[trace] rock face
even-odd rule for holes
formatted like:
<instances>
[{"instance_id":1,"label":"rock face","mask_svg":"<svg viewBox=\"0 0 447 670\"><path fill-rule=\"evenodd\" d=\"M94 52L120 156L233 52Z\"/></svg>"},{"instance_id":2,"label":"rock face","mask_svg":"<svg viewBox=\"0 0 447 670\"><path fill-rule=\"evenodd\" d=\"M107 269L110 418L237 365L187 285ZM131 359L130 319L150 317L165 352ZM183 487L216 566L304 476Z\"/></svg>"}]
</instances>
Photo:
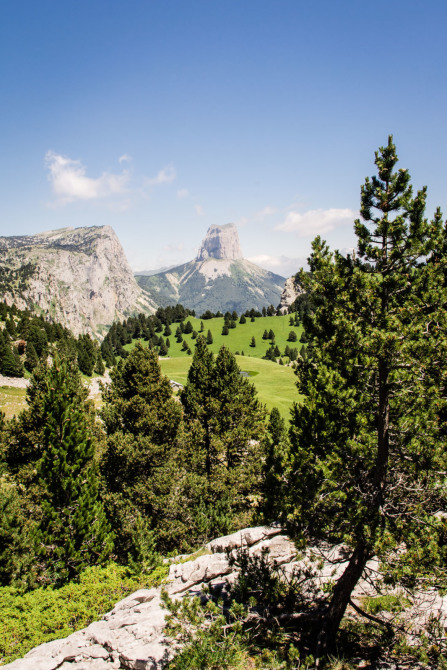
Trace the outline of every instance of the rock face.
<instances>
[{"instance_id":1,"label":"rock face","mask_svg":"<svg viewBox=\"0 0 447 670\"><path fill-rule=\"evenodd\" d=\"M10 670L106 670L120 669L139 670L155 670L165 667L174 654L173 649L163 632L167 613L161 598L161 587L139 590L120 602L98 622L93 623L85 629L74 633L66 638L43 644L27 653L25 657L1 667ZM326 589L328 583L342 574L347 564L344 547L324 545L307 550L304 556L297 557L294 544L276 527L259 527L246 529L225 537L214 540L206 545L208 553L192 560L171 564L166 590L171 598L178 599L187 594L200 596L203 584L224 594L237 577L229 564L227 552L231 552L242 546L248 549L250 555L261 555L266 549L271 560L280 566L285 577L290 577L295 568L312 565L317 568L316 581L321 592ZM432 615L439 616L440 623L445 625L447 614L447 596L443 598L432 589L417 594L406 616L417 626L412 631L426 626ZM374 560L369 562L362 579L357 585L352 599L361 605L363 596L376 594L373 583L378 577L378 562ZM352 610L347 616L356 615Z\"/></svg>"},{"instance_id":2,"label":"rock face","mask_svg":"<svg viewBox=\"0 0 447 670\"><path fill-rule=\"evenodd\" d=\"M77 334L86 332L100 336L115 319L121 319L135 311L153 313L157 307L136 283L120 243L112 228L108 226L101 227L69 228L28 236L0 238L0 299L10 304L15 303L20 309L30 309L62 323Z\"/></svg>"},{"instance_id":3,"label":"rock face","mask_svg":"<svg viewBox=\"0 0 447 670\"><path fill-rule=\"evenodd\" d=\"M189 309L194 309L199 315L207 310L214 312L236 311L240 313L252 308L260 309L271 304L278 305L284 281L283 277L265 270L243 259L236 227L232 223L224 226L210 226L195 260L169 270L151 275L137 275L136 279L139 285L147 291L151 299L162 306L179 302Z\"/></svg>"},{"instance_id":4,"label":"rock face","mask_svg":"<svg viewBox=\"0 0 447 670\"><path fill-rule=\"evenodd\" d=\"M304 290L299 283L296 274L286 280L283 290L281 294L280 303L280 308L282 312L287 312L289 306L292 305L298 296L304 293Z\"/></svg>"},{"instance_id":5,"label":"rock face","mask_svg":"<svg viewBox=\"0 0 447 670\"><path fill-rule=\"evenodd\" d=\"M202 243L197 256L197 261L203 261L209 258L227 260L233 260L242 259L242 255L237 230L235 224L228 224L223 226L211 226L208 230L205 238Z\"/></svg>"}]
</instances>

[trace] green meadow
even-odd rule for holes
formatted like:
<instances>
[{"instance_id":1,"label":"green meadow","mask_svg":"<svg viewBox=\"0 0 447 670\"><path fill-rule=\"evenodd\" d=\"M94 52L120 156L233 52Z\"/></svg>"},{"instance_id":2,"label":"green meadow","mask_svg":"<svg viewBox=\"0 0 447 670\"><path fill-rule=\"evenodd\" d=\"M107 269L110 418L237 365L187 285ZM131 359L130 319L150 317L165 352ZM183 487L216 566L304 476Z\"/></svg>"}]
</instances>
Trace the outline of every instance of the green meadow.
<instances>
[{"instance_id":1,"label":"green meadow","mask_svg":"<svg viewBox=\"0 0 447 670\"><path fill-rule=\"evenodd\" d=\"M300 349L302 345L299 342L303 327L290 326L290 315L257 318L253 322L248 317L245 324L237 323L236 328L230 328L228 335L222 335L223 317L204 320L192 317L185 319L185 324L190 320L193 330L207 337L208 330L212 333L213 342L209 347L212 352L217 354L221 346L225 345L236 356L239 368L248 373L258 392L259 398L270 410L276 405L285 419L289 419L292 403L299 400L296 388L296 378L291 367L262 359L270 345L270 341L262 338L264 332L272 330L275 336L275 343L284 357L285 346ZM191 358L182 348L182 343L177 343L175 333L179 323L170 325L172 332L168 337L170 342L169 357L160 360L162 371L173 380L185 385ZM192 333L181 336L194 353L194 341ZM297 342L289 342L288 338L291 331L296 332ZM124 348L131 349L135 345L135 341ZM255 340L255 347L250 346L253 336ZM203 331L201 332L201 322L203 322ZM283 362L288 363L285 357ZM165 335L160 333L166 339Z\"/></svg>"},{"instance_id":2,"label":"green meadow","mask_svg":"<svg viewBox=\"0 0 447 670\"><path fill-rule=\"evenodd\" d=\"M252 323L249 317L244 325L237 322L236 328L229 329L229 335L222 335L222 330L224 323L224 318L215 318L207 320L202 320L204 329L201 334L201 320L193 317L188 317L184 320L185 325L190 320L193 330L206 337L209 329L213 338L213 344L210 345L210 349L213 353L217 353L223 344L233 353L258 358L262 358L265 354L270 345L270 340L262 340L263 332L272 330L275 336L275 342L283 356L286 345L300 349L301 345L299 341L302 331L302 327L289 326L290 315L277 316L257 318ZM182 343L176 343L175 332L179 324L175 323L170 326L172 334L168 336L170 342L169 357L185 357L189 355L182 349ZM183 338L194 352L194 341L191 334L183 334ZM297 342L288 342L287 338L292 330L297 334ZM132 349L136 342L124 346L125 349ZM253 335L255 339L255 347L250 346ZM158 334L166 338L163 332Z\"/></svg>"},{"instance_id":3,"label":"green meadow","mask_svg":"<svg viewBox=\"0 0 447 670\"><path fill-rule=\"evenodd\" d=\"M260 401L266 405L269 412L275 405L287 421L290 417L290 409L293 403L300 399L296 387L296 379L293 369L289 366L281 366L270 361L244 356L235 356L241 370L247 372L250 380L256 387ZM185 385L191 360L191 357L177 357L168 359L161 359L160 363L163 373L171 379Z\"/></svg>"}]
</instances>

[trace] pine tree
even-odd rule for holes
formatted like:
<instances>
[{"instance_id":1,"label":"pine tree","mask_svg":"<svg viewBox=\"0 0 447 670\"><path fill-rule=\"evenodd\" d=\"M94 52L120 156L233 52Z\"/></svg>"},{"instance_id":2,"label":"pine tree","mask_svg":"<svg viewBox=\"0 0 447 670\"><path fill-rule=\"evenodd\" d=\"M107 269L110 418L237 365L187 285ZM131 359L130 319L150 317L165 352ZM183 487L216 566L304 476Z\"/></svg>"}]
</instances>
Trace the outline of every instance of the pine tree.
<instances>
[{"instance_id":1,"label":"pine tree","mask_svg":"<svg viewBox=\"0 0 447 670\"><path fill-rule=\"evenodd\" d=\"M255 346L256 348L256 341L254 336L252 336L251 341L249 346L254 348Z\"/></svg>"},{"instance_id":2,"label":"pine tree","mask_svg":"<svg viewBox=\"0 0 447 670\"><path fill-rule=\"evenodd\" d=\"M26 347L26 356L24 366L28 372L32 372L38 364L39 360L33 344L30 342Z\"/></svg>"},{"instance_id":3,"label":"pine tree","mask_svg":"<svg viewBox=\"0 0 447 670\"><path fill-rule=\"evenodd\" d=\"M172 390L168 379L162 375L156 353L138 343L125 361L121 361L111 373L111 383L103 393L104 406L101 413L107 433L107 446L101 462L101 469L106 488L104 495L108 514L121 540L115 549L120 561L126 563L129 559L150 562L154 556L141 556L142 546L153 547L152 528L157 532L166 523L165 500L171 493L174 477L171 471L171 466L177 450L177 436L181 423L181 406L172 396ZM145 539L141 537L142 528L147 535ZM161 548L171 550L173 546Z\"/></svg>"},{"instance_id":4,"label":"pine tree","mask_svg":"<svg viewBox=\"0 0 447 670\"><path fill-rule=\"evenodd\" d=\"M352 592L372 555L380 555L389 580L405 576L407 587L424 569L426 581L439 571L446 579L445 523L434 515L437 510L446 510L447 497L443 473L447 470L446 445L446 309L447 246L439 209L431 223L424 218L426 188L413 195L407 170L394 170L397 159L392 137L376 154L377 175L365 181L361 195L361 220L356 220L357 252L346 258L337 252L331 253L322 239L316 238L310 260L311 275L300 275L304 286L316 297L315 310L303 315L312 353L311 361L299 360L298 388L305 397L303 407L294 406L291 435L292 446L287 483L283 490L290 527L302 538L315 536L333 543L342 542L351 549L348 565L336 584L321 623L316 649L317 660L333 649L335 637Z\"/></svg>"},{"instance_id":5,"label":"pine tree","mask_svg":"<svg viewBox=\"0 0 447 670\"><path fill-rule=\"evenodd\" d=\"M257 399L255 388L240 372L235 358L226 347L221 347L216 359L209 350L203 337L199 336L196 342L196 347L187 382L181 394L181 400L188 429L194 431L198 471L207 479L207 504L213 505L216 500L229 498L231 515L241 514L246 507L248 497L258 488L260 473L260 456L257 441L262 434L265 411ZM214 527L214 532L220 531Z\"/></svg>"},{"instance_id":6,"label":"pine tree","mask_svg":"<svg viewBox=\"0 0 447 670\"><path fill-rule=\"evenodd\" d=\"M45 494L42 504L42 517L39 530L40 553L46 565L47 574L52 583L60 584L73 578L88 566L104 563L109 557L114 543L102 504L98 497L98 474L94 456L94 445L83 404L72 394L67 378L69 373L67 364L56 360L47 371L46 390L43 400L43 413L46 419L43 434L45 452L37 468Z\"/></svg>"},{"instance_id":7,"label":"pine tree","mask_svg":"<svg viewBox=\"0 0 447 670\"><path fill-rule=\"evenodd\" d=\"M207 346L208 345L213 344L213 339L212 334L210 330L208 330L206 341Z\"/></svg>"}]
</instances>

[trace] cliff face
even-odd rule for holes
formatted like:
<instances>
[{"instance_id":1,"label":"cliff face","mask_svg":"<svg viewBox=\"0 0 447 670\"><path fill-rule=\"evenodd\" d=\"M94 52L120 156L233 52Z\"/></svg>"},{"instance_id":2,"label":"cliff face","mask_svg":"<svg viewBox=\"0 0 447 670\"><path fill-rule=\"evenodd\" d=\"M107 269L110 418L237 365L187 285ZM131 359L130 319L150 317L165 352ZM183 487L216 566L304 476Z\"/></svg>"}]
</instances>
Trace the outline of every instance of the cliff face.
<instances>
[{"instance_id":1,"label":"cliff face","mask_svg":"<svg viewBox=\"0 0 447 670\"><path fill-rule=\"evenodd\" d=\"M225 260L233 260L242 259L242 255L237 230L235 224L227 224L223 226L212 226L208 229L207 234L199 250L196 261L204 261L209 258Z\"/></svg>"},{"instance_id":2,"label":"cliff face","mask_svg":"<svg viewBox=\"0 0 447 670\"><path fill-rule=\"evenodd\" d=\"M252 308L260 309L271 304L278 305L284 282L284 278L261 268L243 259L236 227L232 223L224 226L211 226L208 230L195 260L169 270L149 276L145 275L137 275L136 280L148 293L152 300L163 306L179 302L187 308L196 310L199 314L207 310L216 311L236 311L240 313Z\"/></svg>"},{"instance_id":3,"label":"cliff face","mask_svg":"<svg viewBox=\"0 0 447 670\"><path fill-rule=\"evenodd\" d=\"M120 243L111 226L60 229L31 236L0 237L0 299L10 304L14 303L20 308L39 312L67 326L76 334L88 332L100 336L115 319L121 319L135 311L154 312L156 306L136 283Z\"/></svg>"},{"instance_id":4,"label":"cliff face","mask_svg":"<svg viewBox=\"0 0 447 670\"><path fill-rule=\"evenodd\" d=\"M287 312L289 306L293 304L297 297L303 293L304 293L304 290L299 283L296 274L286 280L281 296L280 303L280 307L283 312Z\"/></svg>"}]
</instances>

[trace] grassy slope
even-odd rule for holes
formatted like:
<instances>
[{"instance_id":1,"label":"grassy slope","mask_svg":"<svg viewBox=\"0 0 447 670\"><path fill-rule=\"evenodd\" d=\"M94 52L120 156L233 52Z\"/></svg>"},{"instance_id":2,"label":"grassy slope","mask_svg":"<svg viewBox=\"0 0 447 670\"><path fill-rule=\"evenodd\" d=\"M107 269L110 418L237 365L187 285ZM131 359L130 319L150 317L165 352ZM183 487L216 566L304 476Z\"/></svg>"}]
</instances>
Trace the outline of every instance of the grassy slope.
<instances>
[{"instance_id":1,"label":"grassy slope","mask_svg":"<svg viewBox=\"0 0 447 670\"><path fill-rule=\"evenodd\" d=\"M299 396L295 387L296 380L293 370L287 366L280 366L270 361L242 356L236 356L239 367L250 374L250 380L256 387L260 401L265 404L270 411L275 405L279 409L283 417L288 419L290 415L290 409L294 401L299 401ZM160 361L162 370L169 378L184 384L186 380L189 367L192 357L164 359Z\"/></svg>"},{"instance_id":2,"label":"grassy slope","mask_svg":"<svg viewBox=\"0 0 447 670\"><path fill-rule=\"evenodd\" d=\"M270 345L270 341L261 339L264 331L274 330L275 342L283 354L286 346L301 348L300 342L286 342L290 331L294 330L299 338L303 328L290 327L289 323L290 315L258 318L252 323L248 318L245 324L237 324L236 329L230 329L227 337L221 334L224 321L222 317L203 321L205 335L210 330L213 337L213 344L209 347L215 355L223 344L234 353L243 351L245 356L237 356L237 361L240 368L250 374L251 380L256 387L261 401L266 404L269 411L274 406L278 407L282 415L287 419L293 402L300 400L295 386L296 379L292 369L287 366L281 366L270 361L263 360L262 357ZM160 361L163 372L171 379L185 384L191 359L181 348L182 345L176 342L175 333L178 324L172 324L171 328L169 358ZM190 317L184 321L190 321L194 329L199 333L201 320ZM183 336L194 352L194 341L191 334ZM256 347L250 347L251 337L255 337ZM132 348L135 343L125 346L126 350Z\"/></svg>"},{"instance_id":3,"label":"grassy slope","mask_svg":"<svg viewBox=\"0 0 447 670\"><path fill-rule=\"evenodd\" d=\"M26 405L26 389L3 386L4 387L0 387L0 410L4 412L7 419L9 419L18 414Z\"/></svg>"}]
</instances>

